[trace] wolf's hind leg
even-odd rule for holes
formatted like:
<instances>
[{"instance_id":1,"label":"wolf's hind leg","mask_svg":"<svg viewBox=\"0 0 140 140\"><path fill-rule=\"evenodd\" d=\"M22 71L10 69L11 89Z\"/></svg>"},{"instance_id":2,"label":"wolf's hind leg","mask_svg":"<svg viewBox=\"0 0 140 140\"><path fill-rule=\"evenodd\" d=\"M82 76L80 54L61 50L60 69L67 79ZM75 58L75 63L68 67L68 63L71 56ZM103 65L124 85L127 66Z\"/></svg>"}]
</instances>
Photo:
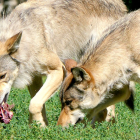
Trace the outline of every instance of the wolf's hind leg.
<instances>
[{"instance_id":1,"label":"wolf's hind leg","mask_svg":"<svg viewBox=\"0 0 140 140\"><path fill-rule=\"evenodd\" d=\"M29 86L28 87L29 92L30 92L31 97L32 99L39 90L42 86L43 84L42 77L36 76L35 76L31 85ZM46 116L45 103L43 106L42 112L43 120L45 125L48 125L48 121ZM33 119L33 117L31 113L28 115L30 115L29 118L29 123L32 123Z\"/></svg>"}]
</instances>

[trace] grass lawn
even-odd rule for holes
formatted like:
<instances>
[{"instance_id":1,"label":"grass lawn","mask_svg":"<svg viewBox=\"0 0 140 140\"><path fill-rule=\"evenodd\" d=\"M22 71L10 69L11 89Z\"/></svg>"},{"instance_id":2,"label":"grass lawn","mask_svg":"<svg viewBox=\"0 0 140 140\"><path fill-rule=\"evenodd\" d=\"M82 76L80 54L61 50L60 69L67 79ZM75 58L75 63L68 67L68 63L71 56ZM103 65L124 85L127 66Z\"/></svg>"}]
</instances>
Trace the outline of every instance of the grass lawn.
<instances>
[{"instance_id":1,"label":"grass lawn","mask_svg":"<svg viewBox=\"0 0 140 140\"><path fill-rule=\"evenodd\" d=\"M13 104L14 102L15 106L13 110L14 114L14 115L10 124L6 124L0 123L0 140L13 140L11 139L18 140L38 140L72 140L92 140L90 139L99 140L136 140L140 139L140 93L140 85L136 84L136 88L135 103L135 114L134 114L126 107L124 103L120 103L116 104L116 122L115 124L111 124L107 122L104 122L100 124L97 123L95 129L92 129L89 122L87 122L87 126L85 128L83 124L79 124L75 127L71 125L68 129L62 130L61 126L56 126L57 120L60 113L61 106L60 104L59 97L58 93L56 94L50 99L46 103L46 107L48 120L49 122L49 126L43 129L42 128L40 129L38 125L34 122L31 127L29 127L28 122L29 113L28 110L30 100L30 96L28 92L27 88L26 88L22 90L16 89L12 89L8 101L9 104Z\"/></svg>"}]
</instances>

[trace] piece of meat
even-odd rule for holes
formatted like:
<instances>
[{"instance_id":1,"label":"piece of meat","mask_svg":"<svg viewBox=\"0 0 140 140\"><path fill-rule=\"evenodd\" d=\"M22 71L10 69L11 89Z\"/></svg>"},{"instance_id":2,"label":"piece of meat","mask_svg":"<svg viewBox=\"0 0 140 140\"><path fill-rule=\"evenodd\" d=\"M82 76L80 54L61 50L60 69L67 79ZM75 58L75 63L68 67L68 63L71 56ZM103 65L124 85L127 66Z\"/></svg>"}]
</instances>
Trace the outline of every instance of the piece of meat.
<instances>
[{"instance_id":1,"label":"piece of meat","mask_svg":"<svg viewBox=\"0 0 140 140\"><path fill-rule=\"evenodd\" d=\"M13 112L9 110L11 110L14 106L15 105L8 105L7 103L4 103L0 104L0 122L4 122L6 124L10 123L10 119L11 120L13 116Z\"/></svg>"}]
</instances>

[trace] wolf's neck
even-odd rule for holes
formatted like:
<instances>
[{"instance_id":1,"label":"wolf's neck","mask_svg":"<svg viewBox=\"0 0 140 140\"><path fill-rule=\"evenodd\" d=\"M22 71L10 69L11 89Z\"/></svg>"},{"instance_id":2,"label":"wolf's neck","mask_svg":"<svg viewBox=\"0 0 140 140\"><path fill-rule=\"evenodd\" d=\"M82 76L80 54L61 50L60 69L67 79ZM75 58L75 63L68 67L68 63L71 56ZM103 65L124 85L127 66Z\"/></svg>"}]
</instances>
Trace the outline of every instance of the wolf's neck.
<instances>
[{"instance_id":1,"label":"wolf's neck","mask_svg":"<svg viewBox=\"0 0 140 140\"><path fill-rule=\"evenodd\" d=\"M133 65L130 66L129 59L127 56L125 57L123 53L121 53L118 51L116 51L120 49L112 49L110 52L110 48L108 48L108 52L103 52L100 50L102 53L99 55L95 53L84 65L84 67L90 70L95 80L95 86L98 91L96 91L100 94L102 94L109 91L113 89L120 89L125 85L129 83L131 76L132 78L133 70ZM123 56L122 58L119 56ZM123 52L125 53L124 50ZM100 49L102 49L101 47Z\"/></svg>"}]
</instances>

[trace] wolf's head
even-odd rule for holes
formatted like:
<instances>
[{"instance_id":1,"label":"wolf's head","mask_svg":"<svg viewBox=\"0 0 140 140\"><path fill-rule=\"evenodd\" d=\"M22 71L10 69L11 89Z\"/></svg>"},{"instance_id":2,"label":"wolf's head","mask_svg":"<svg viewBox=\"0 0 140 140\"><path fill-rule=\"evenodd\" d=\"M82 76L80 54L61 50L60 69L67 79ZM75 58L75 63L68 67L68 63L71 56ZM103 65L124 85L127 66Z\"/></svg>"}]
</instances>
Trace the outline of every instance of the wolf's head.
<instances>
[{"instance_id":1,"label":"wolf's head","mask_svg":"<svg viewBox=\"0 0 140 140\"><path fill-rule=\"evenodd\" d=\"M2 103L7 101L9 93L10 93L11 87L14 81L18 74L19 62L15 59L13 55L15 55L13 54L17 51L20 41L22 32L21 34L21 32L13 36L5 41L0 41L0 104L2 104Z\"/></svg>"},{"instance_id":2,"label":"wolf's head","mask_svg":"<svg viewBox=\"0 0 140 140\"><path fill-rule=\"evenodd\" d=\"M61 102L62 106L62 110L58 120L57 124L62 126L64 127L68 127L70 123L71 124L73 125L82 120L85 116L90 120L97 115L97 117L102 118L102 116L100 116L100 111L102 111L107 107L118 102L125 101L128 107L134 111L134 103L133 94L130 83L125 85L124 84L122 88L118 88L115 84L113 88L110 87L110 85L106 85L106 82L102 82L103 77L99 78L102 80L99 83L95 77L95 72L91 74L90 70L87 69L83 66L79 66L72 61L70 60L65 64L69 64L66 66L66 70L68 67L68 74L63 83L61 88L60 95ZM101 115L105 114L106 117L106 112L102 112ZM101 90L103 89L108 89L106 90Z\"/></svg>"},{"instance_id":3,"label":"wolf's head","mask_svg":"<svg viewBox=\"0 0 140 140\"><path fill-rule=\"evenodd\" d=\"M60 116L58 120L58 125L63 125L61 126L66 127L70 124L74 125L76 123L80 121L84 118L86 114L91 114L90 112L93 107L93 104L95 107L98 103L99 99L98 94L94 93L94 79L92 75L88 70L83 67L76 66L76 64L74 68L74 63L72 60L72 67L73 67L65 79L61 88L60 99L61 99L62 109ZM71 61L68 63L70 64L69 66L71 66ZM67 65L66 68L67 70ZM69 69L70 71L70 69L68 66Z\"/></svg>"}]
</instances>

